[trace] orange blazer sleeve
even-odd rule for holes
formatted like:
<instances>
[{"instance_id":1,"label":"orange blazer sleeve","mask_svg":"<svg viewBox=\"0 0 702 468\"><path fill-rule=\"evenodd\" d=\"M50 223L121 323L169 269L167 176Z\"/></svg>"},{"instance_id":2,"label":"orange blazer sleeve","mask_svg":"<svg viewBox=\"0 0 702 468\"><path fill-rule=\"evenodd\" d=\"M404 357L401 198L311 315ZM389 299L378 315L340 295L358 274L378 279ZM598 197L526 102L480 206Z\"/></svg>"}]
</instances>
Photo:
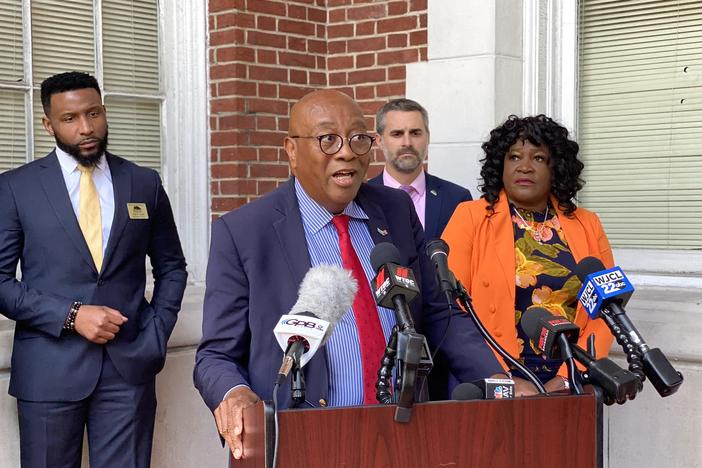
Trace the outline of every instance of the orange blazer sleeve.
<instances>
[{"instance_id":1,"label":"orange blazer sleeve","mask_svg":"<svg viewBox=\"0 0 702 468\"><path fill-rule=\"evenodd\" d=\"M579 304L576 316L576 323L581 329L580 337L577 344L583 349L587 349L587 339L589 335L594 333L595 337L595 344L596 358L599 359L607 356L614 340L614 338L605 322L601 319L591 320L585 310ZM581 240L588 243L588 255L595 256L601 259L606 269L614 266L613 254L607 237L604 231L599 218L595 213L587 211L584 214L582 222L589 238ZM559 368L559 375L566 378L568 374L566 365L565 364Z\"/></svg>"}]
</instances>

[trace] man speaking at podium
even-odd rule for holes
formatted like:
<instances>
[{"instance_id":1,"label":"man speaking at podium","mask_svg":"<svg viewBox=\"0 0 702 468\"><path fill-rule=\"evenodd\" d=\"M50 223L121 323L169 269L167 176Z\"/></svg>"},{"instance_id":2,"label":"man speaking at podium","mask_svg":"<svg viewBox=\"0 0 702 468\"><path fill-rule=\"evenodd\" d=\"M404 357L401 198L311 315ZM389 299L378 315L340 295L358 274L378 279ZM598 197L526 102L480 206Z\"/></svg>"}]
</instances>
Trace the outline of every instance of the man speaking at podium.
<instances>
[{"instance_id":1,"label":"man speaking at podium","mask_svg":"<svg viewBox=\"0 0 702 468\"><path fill-rule=\"evenodd\" d=\"M503 370L467 316L456 311L448 331L446 303L439 294L434 274L424 250L422 228L408 194L386 187L361 183L365 178L373 142L359 105L339 91L321 90L306 95L292 107L288 133L284 145L294 177L273 192L213 222L203 318L203 336L195 359L194 382L206 403L214 413L219 432L229 445L235 459L244 456L242 410L262 399L270 399L282 354L272 331L281 315L287 313L296 301L298 287L309 268L323 263L347 266L360 286L351 309L342 317L325 347L315 354L304 369L307 401L316 406L342 406L377 404L374 386L383 351L395 321L393 311L375 305L369 285L374 275L368 255L375 244L386 241L395 245L416 275L424 296L409 303L417 331L425 335L432 349L447 333L441 349L450 363L454 374L462 381L481 379ZM291 397L281 390L280 407L289 407Z\"/></svg>"}]
</instances>

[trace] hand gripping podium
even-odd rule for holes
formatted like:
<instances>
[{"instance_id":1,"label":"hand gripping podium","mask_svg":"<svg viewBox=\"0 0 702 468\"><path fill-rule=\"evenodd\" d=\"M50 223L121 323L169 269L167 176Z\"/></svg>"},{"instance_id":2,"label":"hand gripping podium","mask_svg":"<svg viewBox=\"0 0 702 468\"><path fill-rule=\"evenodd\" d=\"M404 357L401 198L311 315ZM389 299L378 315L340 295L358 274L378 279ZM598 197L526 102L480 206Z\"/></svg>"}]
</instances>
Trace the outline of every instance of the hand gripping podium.
<instances>
[{"instance_id":1,"label":"hand gripping podium","mask_svg":"<svg viewBox=\"0 0 702 468\"><path fill-rule=\"evenodd\" d=\"M399 423L394 420L395 405L285 410L279 412L279 439L278 468L370 468L379 467L396 468L470 467L513 468L596 468L602 466L602 406L593 394L482 401L446 401L415 404L410 423ZM260 402L245 411L245 460L229 460L234 468L268 468L272 461L274 423L272 409L267 403Z\"/></svg>"}]
</instances>

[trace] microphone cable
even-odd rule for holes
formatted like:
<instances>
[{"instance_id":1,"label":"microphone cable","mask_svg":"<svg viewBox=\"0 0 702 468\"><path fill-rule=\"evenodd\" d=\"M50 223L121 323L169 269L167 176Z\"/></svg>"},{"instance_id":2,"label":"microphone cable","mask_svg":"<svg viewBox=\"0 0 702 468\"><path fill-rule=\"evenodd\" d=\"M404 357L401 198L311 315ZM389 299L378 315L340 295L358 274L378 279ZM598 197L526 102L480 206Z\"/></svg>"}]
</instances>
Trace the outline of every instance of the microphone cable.
<instances>
[{"instance_id":1,"label":"microphone cable","mask_svg":"<svg viewBox=\"0 0 702 468\"><path fill-rule=\"evenodd\" d=\"M274 421L274 444L273 453L272 468L277 468L277 461L279 441L279 429L278 406L278 392L280 385L280 383L276 381L273 388L272 394L272 398Z\"/></svg>"}]
</instances>

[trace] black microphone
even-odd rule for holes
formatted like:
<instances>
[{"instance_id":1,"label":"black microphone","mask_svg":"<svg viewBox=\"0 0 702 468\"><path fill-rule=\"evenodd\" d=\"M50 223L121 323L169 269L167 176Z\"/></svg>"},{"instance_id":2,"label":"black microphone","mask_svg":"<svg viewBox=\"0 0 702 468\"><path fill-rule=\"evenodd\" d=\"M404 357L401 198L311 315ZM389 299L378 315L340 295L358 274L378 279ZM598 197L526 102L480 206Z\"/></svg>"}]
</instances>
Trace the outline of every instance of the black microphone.
<instances>
[{"instance_id":1,"label":"black microphone","mask_svg":"<svg viewBox=\"0 0 702 468\"><path fill-rule=\"evenodd\" d=\"M460 401L471 400L484 400L507 399L514 398L514 381L511 379L499 379L488 378L475 381L472 383L466 382L458 385L452 390L451 399Z\"/></svg>"},{"instance_id":2,"label":"black microphone","mask_svg":"<svg viewBox=\"0 0 702 468\"><path fill-rule=\"evenodd\" d=\"M455 278L448 266L448 262L449 246L443 239L436 239L427 243L426 248L426 253L434 265L438 282L441 290L446 294L454 294L457 287Z\"/></svg>"},{"instance_id":3,"label":"black microphone","mask_svg":"<svg viewBox=\"0 0 702 468\"><path fill-rule=\"evenodd\" d=\"M407 304L418 295L420 291L411 268L400 266L402 262L400 252L393 244L384 242L376 245L371 251L370 258L373 269L377 274L373 282L374 288L374 295L377 305L395 310L396 316L396 321L401 330L414 330L414 324Z\"/></svg>"},{"instance_id":4,"label":"black microphone","mask_svg":"<svg viewBox=\"0 0 702 468\"><path fill-rule=\"evenodd\" d=\"M568 373L571 390L576 394L582 394L583 390L575 364L572 347L577 340L579 333L579 328L564 318L554 316L544 309L540 308L530 308L523 314L520 322L523 330L532 342L537 345L542 352L551 358L561 358L566 364L568 368Z\"/></svg>"},{"instance_id":5,"label":"black microphone","mask_svg":"<svg viewBox=\"0 0 702 468\"><path fill-rule=\"evenodd\" d=\"M276 381L279 385L287 377L293 367L302 368L331 335L336 324L352 305L357 289L357 284L348 271L337 266L327 265L320 265L309 269L300 285L297 302L292 307L289 314L281 316L274 330L277 341L285 353Z\"/></svg>"},{"instance_id":6,"label":"black microphone","mask_svg":"<svg viewBox=\"0 0 702 468\"><path fill-rule=\"evenodd\" d=\"M454 388L451 395L451 399L461 401L477 400L481 400L484 398L484 394L482 390L476 385L472 383L465 382L458 385Z\"/></svg>"},{"instance_id":7,"label":"black microphone","mask_svg":"<svg viewBox=\"0 0 702 468\"><path fill-rule=\"evenodd\" d=\"M675 393L683 382L683 376L679 371L675 370L660 349L649 347L624 310L624 306L633 291L633 287L619 267L605 270L604 266L600 260L594 257L586 257L576 265L575 271L583 285L579 293L579 300L591 318L603 318L617 339L620 344L632 344L634 352L639 354L643 363L643 372L653 384L660 396L665 397ZM625 351L629 355L629 351L625 346Z\"/></svg>"},{"instance_id":8,"label":"black microphone","mask_svg":"<svg viewBox=\"0 0 702 468\"><path fill-rule=\"evenodd\" d=\"M564 355L570 354L570 344L576 343L580 332L580 328L563 317L558 317L549 313L546 309L535 307L537 308L530 308L523 314L520 322L524 331L533 343L546 355L552 359L564 359Z\"/></svg>"},{"instance_id":9,"label":"black microphone","mask_svg":"<svg viewBox=\"0 0 702 468\"><path fill-rule=\"evenodd\" d=\"M634 399L641 386L639 378L633 373L623 369L611 360L607 358L596 359L576 344L579 328L564 318L556 316L542 308L530 308L523 315L521 321L522 328L530 339L544 352L554 358L557 354L552 350L560 345L552 336L559 333L569 335L565 340L574 358L586 368L585 380L603 389L606 395L610 400L622 404L628 400Z\"/></svg>"},{"instance_id":10,"label":"black microphone","mask_svg":"<svg viewBox=\"0 0 702 468\"><path fill-rule=\"evenodd\" d=\"M407 304L420 293L412 268L401 266L401 256L396 246L389 243L379 243L372 249L370 257L373 268L377 273L373 281L373 292L377 304L394 310L397 324L387 348L378 373L379 379L376 385L376 397L380 403L391 403L388 378L393 355L398 363L396 400L397 406L394 419L399 422L408 422L411 417L411 408L414 402L415 385L418 377L425 377L434 365L426 339L423 335L415 331L414 324Z\"/></svg>"},{"instance_id":11,"label":"black microphone","mask_svg":"<svg viewBox=\"0 0 702 468\"><path fill-rule=\"evenodd\" d=\"M515 385L514 380L507 378L497 379L499 378L485 378L472 382L481 390L483 398L487 400L500 399L510 399L515 397Z\"/></svg>"}]
</instances>

